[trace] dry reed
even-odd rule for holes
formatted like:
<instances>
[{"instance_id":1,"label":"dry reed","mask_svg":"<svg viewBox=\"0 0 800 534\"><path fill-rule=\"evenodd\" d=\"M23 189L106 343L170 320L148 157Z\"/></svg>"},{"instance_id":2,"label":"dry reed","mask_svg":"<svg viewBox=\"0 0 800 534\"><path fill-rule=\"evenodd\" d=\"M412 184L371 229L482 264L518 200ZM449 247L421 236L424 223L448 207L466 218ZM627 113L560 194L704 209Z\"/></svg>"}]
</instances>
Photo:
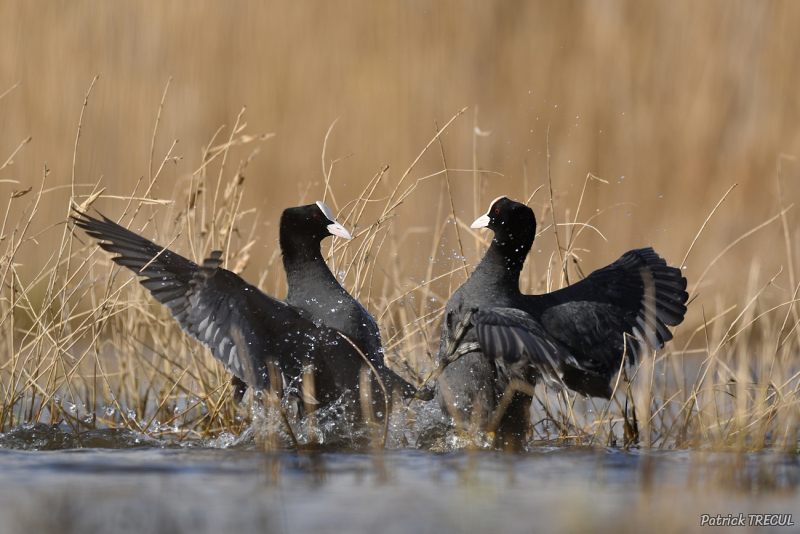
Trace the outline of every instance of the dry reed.
<instances>
[{"instance_id":1,"label":"dry reed","mask_svg":"<svg viewBox=\"0 0 800 534\"><path fill-rule=\"evenodd\" d=\"M74 433L96 428L125 428L179 442L242 432L252 423L253 413L233 403L227 374L206 350L183 334L169 316L136 282L67 222L70 210L86 211L101 198L116 201L118 218L133 229L199 262L213 248L225 250L226 267L240 274L247 268L259 234L259 220L274 216L241 208L248 165L271 134L247 134L243 108L223 143L216 145L221 127L202 151L201 165L190 175L169 186L160 182L164 168L178 159L173 153L176 140L162 156L155 156L158 127L170 83L163 92L150 144L150 172L127 195L109 195L99 182L80 194L75 171L84 113L90 103L94 78L84 100L74 144L70 202L58 216L40 213L40 201L50 193L46 166L37 188L11 192L0 233L6 245L0 266L2 341L0 432L32 422L63 423ZM594 444L627 447L758 450L763 448L797 451L799 373L797 355L799 338L794 244L799 239L786 220L791 208L781 195L778 213L735 239L713 259L698 280L690 280L691 296L695 297L705 276L742 240L781 219L791 287L782 289L790 298L777 299L771 292L780 273L761 273L759 261L752 261L744 292L718 295L715 310L701 310L699 323L688 321L676 329L676 338L664 351L644 357L635 368L621 369L613 401L603 404L571 394L536 388L530 443ZM392 182L388 166L380 166L360 194L351 200L337 191L336 160L327 160L323 143L324 196L334 207L341 222L354 229L352 242L333 241L326 256L333 272L377 317L382 328L388 365L413 382L420 383L434 370L440 320L446 300L474 266L464 249L464 239L474 239L478 249L488 246L490 236L474 232L456 208L450 174L464 172L473 174L474 207L482 202L477 135L473 140L473 169L449 169L442 135L467 109L461 109L432 136L398 180ZM527 291L550 291L584 277L587 250L581 246L585 229L608 241L595 222L606 210L581 218L590 185L604 186L608 182L588 173L575 206L555 194L548 169L548 197L540 202L538 244L552 234L554 248L546 265L528 264L521 285ZM435 226L398 226L397 210L431 179L440 181ZM276 249L269 262L259 266L258 285L270 294L280 295L284 283ZM59 245L42 265L26 265L25 257L43 233L60 234ZM418 235L430 236L420 260L428 264L423 280L409 277L408 264L419 260L401 254ZM415 167L437 143L441 170L414 179ZM717 224L719 206L732 193L733 185L710 212L685 255L682 266L707 227ZM469 446L492 443L462 435L457 442ZM386 426L371 437L376 447L386 441ZM229 162L244 148L251 151L234 169ZM45 219L45 231L31 235L32 222ZM175 192L170 198L155 197L159 185ZM24 140L0 169L0 175L25 144ZM18 220L11 220L12 208L23 202ZM299 424L282 413L285 427Z\"/></svg>"}]
</instances>

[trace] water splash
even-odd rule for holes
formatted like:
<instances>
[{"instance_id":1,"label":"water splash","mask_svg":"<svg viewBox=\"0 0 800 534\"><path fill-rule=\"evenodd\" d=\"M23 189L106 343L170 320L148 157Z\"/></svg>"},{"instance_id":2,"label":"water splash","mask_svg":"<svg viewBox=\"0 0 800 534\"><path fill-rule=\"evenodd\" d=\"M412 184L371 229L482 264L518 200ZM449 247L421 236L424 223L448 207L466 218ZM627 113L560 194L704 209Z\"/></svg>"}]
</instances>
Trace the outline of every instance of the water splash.
<instances>
[{"instance_id":1,"label":"water splash","mask_svg":"<svg viewBox=\"0 0 800 534\"><path fill-rule=\"evenodd\" d=\"M22 424L4 434L0 434L0 449L5 449L50 451L83 448L121 449L142 448L162 448L166 446L167 442L144 435L132 430L121 428L109 429L95 429L74 433L58 424L50 425L44 423Z\"/></svg>"}]
</instances>

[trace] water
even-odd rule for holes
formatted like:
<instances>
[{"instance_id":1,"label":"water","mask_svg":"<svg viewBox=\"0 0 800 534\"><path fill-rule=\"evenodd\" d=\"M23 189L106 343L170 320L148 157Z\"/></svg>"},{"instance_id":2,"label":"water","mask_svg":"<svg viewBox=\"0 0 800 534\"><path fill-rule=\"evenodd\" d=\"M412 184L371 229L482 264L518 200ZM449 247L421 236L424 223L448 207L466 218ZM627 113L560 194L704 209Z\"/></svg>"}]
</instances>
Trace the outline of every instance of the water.
<instances>
[{"instance_id":1,"label":"water","mask_svg":"<svg viewBox=\"0 0 800 534\"><path fill-rule=\"evenodd\" d=\"M800 475L800 464L795 456L769 453L626 452L610 449L539 447L518 455L487 451L430 452L404 449L377 453L264 453L250 440L220 439L191 447L168 446L156 440L143 441L135 433L94 433L94 445L120 449L19 450L33 438L46 448L50 442L41 435L0 439L0 533L221 533L281 533L314 532L338 533L561 532L683 532L699 530L701 514L793 513L794 527L772 527L774 532L793 532L800 528L800 500L796 491ZM735 532L763 531L740 526Z\"/></svg>"}]
</instances>

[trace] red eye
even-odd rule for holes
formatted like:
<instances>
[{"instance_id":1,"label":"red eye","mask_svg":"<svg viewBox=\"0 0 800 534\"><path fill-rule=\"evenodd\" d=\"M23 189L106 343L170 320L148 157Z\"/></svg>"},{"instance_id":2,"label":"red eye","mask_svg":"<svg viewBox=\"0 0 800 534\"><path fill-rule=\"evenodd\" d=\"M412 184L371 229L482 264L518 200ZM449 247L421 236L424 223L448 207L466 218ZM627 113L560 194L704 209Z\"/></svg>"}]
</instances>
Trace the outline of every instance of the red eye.
<instances>
[{"instance_id":1,"label":"red eye","mask_svg":"<svg viewBox=\"0 0 800 534\"><path fill-rule=\"evenodd\" d=\"M496 208L494 211L495 214L499 214L500 212L500 210Z\"/></svg>"},{"instance_id":2,"label":"red eye","mask_svg":"<svg viewBox=\"0 0 800 534\"><path fill-rule=\"evenodd\" d=\"M314 214L313 217L315 219L319 219L319 215L318 214Z\"/></svg>"}]
</instances>

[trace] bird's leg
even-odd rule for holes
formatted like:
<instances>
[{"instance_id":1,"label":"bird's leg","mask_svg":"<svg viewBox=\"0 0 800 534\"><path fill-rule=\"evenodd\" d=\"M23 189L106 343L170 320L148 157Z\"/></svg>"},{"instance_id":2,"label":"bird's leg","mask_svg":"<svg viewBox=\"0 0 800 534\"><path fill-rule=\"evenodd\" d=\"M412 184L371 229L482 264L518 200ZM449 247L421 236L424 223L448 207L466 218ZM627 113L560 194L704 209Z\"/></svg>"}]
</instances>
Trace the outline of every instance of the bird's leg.
<instances>
[{"instance_id":1,"label":"bird's leg","mask_svg":"<svg viewBox=\"0 0 800 534\"><path fill-rule=\"evenodd\" d=\"M476 343L471 343L463 347L458 348L460 343L470 327L470 321L477 308L470 308L456 326L453 337L447 346L445 354L434 371L422 384L418 389L416 396L421 399L426 401L433 398L433 385L446 367L448 365L469 352L473 351L480 346Z\"/></svg>"}]
</instances>

